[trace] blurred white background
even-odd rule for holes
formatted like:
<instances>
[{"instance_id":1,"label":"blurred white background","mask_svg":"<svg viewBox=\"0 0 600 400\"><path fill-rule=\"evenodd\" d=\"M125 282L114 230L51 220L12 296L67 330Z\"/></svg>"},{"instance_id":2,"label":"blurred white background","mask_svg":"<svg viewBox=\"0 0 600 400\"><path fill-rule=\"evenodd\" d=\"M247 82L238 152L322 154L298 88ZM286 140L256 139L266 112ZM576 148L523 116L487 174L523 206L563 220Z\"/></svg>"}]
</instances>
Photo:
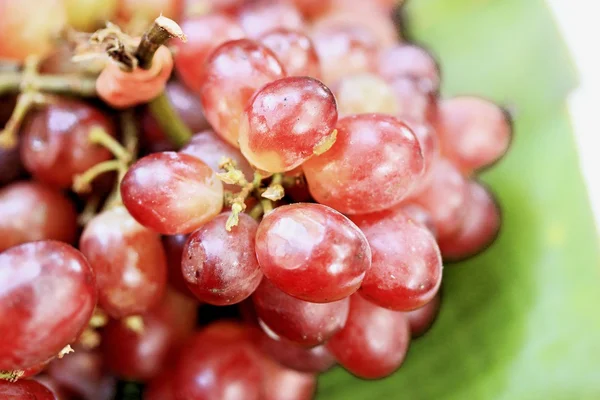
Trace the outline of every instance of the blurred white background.
<instances>
[{"instance_id":1,"label":"blurred white background","mask_svg":"<svg viewBox=\"0 0 600 400\"><path fill-rule=\"evenodd\" d=\"M568 100L569 111L572 117L573 128L580 151L580 161L582 170L588 186L588 191L596 219L596 226L600 228L600 46L598 42L600 38L600 22L597 17L596 7L600 5L596 0L546 0L553 11L559 27L568 46L579 73L580 84L577 90L572 93Z\"/></svg>"}]
</instances>

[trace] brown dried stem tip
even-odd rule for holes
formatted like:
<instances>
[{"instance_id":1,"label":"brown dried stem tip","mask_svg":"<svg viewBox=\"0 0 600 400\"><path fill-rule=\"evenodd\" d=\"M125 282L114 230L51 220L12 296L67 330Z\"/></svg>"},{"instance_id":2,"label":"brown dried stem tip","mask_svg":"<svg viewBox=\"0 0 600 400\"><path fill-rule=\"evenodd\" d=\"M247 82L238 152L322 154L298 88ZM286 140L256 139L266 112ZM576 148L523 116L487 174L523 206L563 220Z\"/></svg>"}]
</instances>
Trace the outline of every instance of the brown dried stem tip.
<instances>
[{"instance_id":1,"label":"brown dried stem tip","mask_svg":"<svg viewBox=\"0 0 600 400\"><path fill-rule=\"evenodd\" d=\"M149 69L152 63L153 56L160 46L164 44L171 38L178 38L184 42L188 40L179 25L174 21L161 15L154 22L151 28L145 32L135 53L135 57L137 58L139 67L143 69Z\"/></svg>"}]
</instances>

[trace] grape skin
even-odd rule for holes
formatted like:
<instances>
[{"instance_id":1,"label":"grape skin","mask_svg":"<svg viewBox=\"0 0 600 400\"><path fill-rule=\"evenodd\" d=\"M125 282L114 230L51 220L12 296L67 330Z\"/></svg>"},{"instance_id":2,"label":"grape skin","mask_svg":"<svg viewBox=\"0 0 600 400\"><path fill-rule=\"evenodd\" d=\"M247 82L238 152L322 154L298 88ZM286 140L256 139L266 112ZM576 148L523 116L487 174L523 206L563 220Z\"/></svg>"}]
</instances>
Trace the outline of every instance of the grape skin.
<instances>
[{"instance_id":1,"label":"grape skin","mask_svg":"<svg viewBox=\"0 0 600 400\"><path fill-rule=\"evenodd\" d=\"M231 213L222 213L190 235L183 249L181 268L184 279L189 289L197 298L203 302L216 305L229 305L238 303L250 296L258 286L262 278L262 273L259 267L254 250L256 233L258 225L256 221L246 214L239 214L239 223L228 232L226 228L226 223Z\"/></svg>"},{"instance_id":2,"label":"grape skin","mask_svg":"<svg viewBox=\"0 0 600 400\"><path fill-rule=\"evenodd\" d=\"M335 137L333 133L338 118L336 102L334 96L328 88L318 80L307 77L287 77L270 83L261 88L250 101L244 112L245 117L240 126L239 135L240 149L249 162L259 169L274 173L292 170L314 155L326 151Z\"/></svg>"},{"instance_id":3,"label":"grape skin","mask_svg":"<svg viewBox=\"0 0 600 400\"><path fill-rule=\"evenodd\" d=\"M0 347L0 370L26 369L47 361L55 356L68 344L73 343L87 325L96 304L97 296L94 272L85 258L79 251L68 245L57 241L40 241L19 245L0 253L0 330L6 339Z\"/></svg>"},{"instance_id":4,"label":"grape skin","mask_svg":"<svg viewBox=\"0 0 600 400\"><path fill-rule=\"evenodd\" d=\"M256 254L263 273L272 283L287 294L309 302L331 302L343 299L357 290L371 264L371 251L363 233L347 218L331 208L317 204L298 203L279 207L265 216L259 226L256 238Z\"/></svg>"},{"instance_id":5,"label":"grape skin","mask_svg":"<svg viewBox=\"0 0 600 400\"><path fill-rule=\"evenodd\" d=\"M189 233L210 220L222 210L223 185L210 168L204 162L190 155L171 152L162 152L149 155L137 161L128 171L121 184L121 195L125 206L131 215L143 225L159 233L166 234L174 234Z\"/></svg>"},{"instance_id":6,"label":"grape skin","mask_svg":"<svg viewBox=\"0 0 600 400\"><path fill-rule=\"evenodd\" d=\"M98 303L106 313L114 318L120 318L145 312L158 303L165 291L167 274L166 258L159 236L154 232L142 226L132 218L124 207L118 206L96 215L87 225L82 234L79 247L96 272L99 296Z\"/></svg>"},{"instance_id":7,"label":"grape skin","mask_svg":"<svg viewBox=\"0 0 600 400\"><path fill-rule=\"evenodd\" d=\"M348 314L349 306L348 298L333 302L321 304L303 301L286 294L266 279L265 278L256 290L252 297L256 312L259 319L278 335L293 342L307 346L315 346L323 343L344 326Z\"/></svg>"},{"instance_id":8,"label":"grape skin","mask_svg":"<svg viewBox=\"0 0 600 400\"><path fill-rule=\"evenodd\" d=\"M401 202L410 192L422 176L424 165L423 155L416 137L406 124L395 118L384 114L360 114L339 119L337 127L337 139L331 149L321 155L313 157L304 163L303 167L310 191L315 200L346 214L362 214L387 209Z\"/></svg>"},{"instance_id":9,"label":"grape skin","mask_svg":"<svg viewBox=\"0 0 600 400\"><path fill-rule=\"evenodd\" d=\"M310 37L300 32L281 28L267 32L260 37L259 41L273 52L284 68L288 76L308 76L318 79L320 78L320 64L318 56Z\"/></svg>"},{"instance_id":10,"label":"grape skin","mask_svg":"<svg viewBox=\"0 0 600 400\"><path fill-rule=\"evenodd\" d=\"M263 0L258 0L251 2L246 2L240 9L238 13L238 21L243 28L247 36L252 39L256 39L266 32L280 28L302 31L304 30L304 21L302 16L298 10L291 4L285 1Z\"/></svg>"},{"instance_id":11,"label":"grape skin","mask_svg":"<svg viewBox=\"0 0 600 400\"><path fill-rule=\"evenodd\" d=\"M399 209L395 209L378 213L356 216L352 218L368 239L373 255L372 267L367 271L360 290L361 294L379 306L395 310L408 311L421 307L432 299L439 289L442 278L442 261L439 248L431 232L423 225L416 223Z\"/></svg>"},{"instance_id":12,"label":"grape skin","mask_svg":"<svg viewBox=\"0 0 600 400\"><path fill-rule=\"evenodd\" d=\"M44 385L34 380L20 380L16 382L11 382L0 380L0 397L4 400L22 400L26 399L43 400L58 400L54 393Z\"/></svg>"}]
</instances>

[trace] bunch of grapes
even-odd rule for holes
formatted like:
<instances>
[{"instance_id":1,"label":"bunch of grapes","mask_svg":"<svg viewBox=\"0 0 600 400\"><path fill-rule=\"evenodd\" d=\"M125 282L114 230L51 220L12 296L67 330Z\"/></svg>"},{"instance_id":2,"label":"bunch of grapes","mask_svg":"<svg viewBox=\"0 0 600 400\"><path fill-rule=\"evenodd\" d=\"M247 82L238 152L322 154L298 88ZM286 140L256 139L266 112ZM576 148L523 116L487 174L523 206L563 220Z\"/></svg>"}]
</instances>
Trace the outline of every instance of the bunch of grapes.
<instances>
[{"instance_id":1,"label":"bunch of grapes","mask_svg":"<svg viewBox=\"0 0 600 400\"><path fill-rule=\"evenodd\" d=\"M109 399L133 386L147 400L244 399L302 400L314 397L317 376L337 364L362 379L379 379L394 373L403 363L411 340L427 332L440 308L443 263L461 260L481 252L494 241L501 225L500 210L490 190L477 180L477 173L501 159L511 142L511 123L503 109L486 99L472 96L440 98L440 68L429 52L400 38L392 18L395 1L329 0L186 0L138 1L0 0L0 73L0 126L18 121L18 145L0 140L0 383L1 399ZM154 106L118 111L98 101L54 94L47 99L21 84L19 99L5 91L26 57L34 53L39 61L29 80L61 82L91 73L68 61L70 51L51 42L55 26L67 23L82 30L95 30L100 19L111 19L132 31L162 12L179 21L188 42L171 42L176 70L165 91L171 122L195 133L181 149L171 141ZM46 10L54 14L32 32L28 27ZM38 107L19 118L23 98Z\"/></svg>"}]
</instances>

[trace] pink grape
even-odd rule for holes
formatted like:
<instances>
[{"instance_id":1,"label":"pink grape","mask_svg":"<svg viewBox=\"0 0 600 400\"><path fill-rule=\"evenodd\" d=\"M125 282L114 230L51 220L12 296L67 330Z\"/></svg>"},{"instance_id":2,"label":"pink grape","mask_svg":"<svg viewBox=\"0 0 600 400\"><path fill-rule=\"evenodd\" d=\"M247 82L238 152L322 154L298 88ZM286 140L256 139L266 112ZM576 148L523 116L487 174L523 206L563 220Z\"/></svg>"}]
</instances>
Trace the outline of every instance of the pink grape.
<instances>
[{"instance_id":1,"label":"pink grape","mask_svg":"<svg viewBox=\"0 0 600 400\"><path fill-rule=\"evenodd\" d=\"M259 344L261 349L274 360L291 369L303 372L325 372L334 366L336 361L334 357L325 345L320 345L309 348L279 337L271 337L275 333L271 333L260 335Z\"/></svg>"},{"instance_id":2,"label":"pink grape","mask_svg":"<svg viewBox=\"0 0 600 400\"><path fill-rule=\"evenodd\" d=\"M376 39L371 32L359 26L341 23L338 24L324 25L313 30L312 37L315 48L319 57L323 79L325 83L331 84L346 76L358 73L370 72L374 72L375 68L375 61L378 48Z\"/></svg>"},{"instance_id":3,"label":"pink grape","mask_svg":"<svg viewBox=\"0 0 600 400\"><path fill-rule=\"evenodd\" d=\"M377 73L387 80L392 81L398 78L412 78L418 81L421 88L428 92L438 92L440 81L440 74L439 67L434 58L424 49L412 44L400 44L384 50L379 54L377 68Z\"/></svg>"},{"instance_id":4,"label":"pink grape","mask_svg":"<svg viewBox=\"0 0 600 400\"><path fill-rule=\"evenodd\" d=\"M0 190L0 237L0 252L19 244L40 240L56 240L68 243L73 243L77 233L77 216L75 208L71 201L58 190L34 181L23 181L14 183Z\"/></svg>"},{"instance_id":5,"label":"pink grape","mask_svg":"<svg viewBox=\"0 0 600 400\"><path fill-rule=\"evenodd\" d=\"M408 311L421 307L432 299L438 291L442 278L442 261L439 249L434 237L428 229L421 224L416 223L399 209L352 217L354 221L364 233L371 247L373 257L372 266L367 272L360 290L361 294L379 306L395 310Z\"/></svg>"},{"instance_id":6,"label":"pink grape","mask_svg":"<svg viewBox=\"0 0 600 400\"><path fill-rule=\"evenodd\" d=\"M165 291L167 275L166 257L160 238L156 233L141 225L121 205L98 214L86 225L80 240L80 249L90 262L96 273L99 293L99 304L106 313L114 318L120 318L145 312L158 303Z\"/></svg>"},{"instance_id":7,"label":"pink grape","mask_svg":"<svg viewBox=\"0 0 600 400\"><path fill-rule=\"evenodd\" d=\"M467 182L458 169L449 161L443 158L438 158L433 164L429 179L423 182L425 184L410 195L410 201L420 205L426 209L433 219L438 239L443 239L452 235L459 229L464 216L467 211L465 207L468 194Z\"/></svg>"},{"instance_id":8,"label":"pink grape","mask_svg":"<svg viewBox=\"0 0 600 400\"><path fill-rule=\"evenodd\" d=\"M461 96L442 101L440 107L440 122L439 133L441 141L443 154L455 163L464 173L470 173L492 164L501 158L506 152L511 141L512 129L510 120L505 112L495 104L487 100L477 97Z\"/></svg>"},{"instance_id":9,"label":"pink grape","mask_svg":"<svg viewBox=\"0 0 600 400\"><path fill-rule=\"evenodd\" d=\"M267 279L264 279L252 297L257 315L266 326L280 337L305 346L315 346L323 343L344 326L348 314L349 306L348 298L328 303L312 303L298 299L287 294L280 290Z\"/></svg>"},{"instance_id":10,"label":"pink grape","mask_svg":"<svg viewBox=\"0 0 600 400\"><path fill-rule=\"evenodd\" d=\"M68 245L57 241L40 241L19 245L0 253L0 330L5 338L0 346L0 370L26 369L47 361L56 356L66 345L74 342L87 325L96 304L97 296L94 272L85 258L79 251Z\"/></svg>"},{"instance_id":11,"label":"pink grape","mask_svg":"<svg viewBox=\"0 0 600 400\"><path fill-rule=\"evenodd\" d=\"M238 14L238 19L245 32L249 38L256 39L266 32L279 28L283 28L300 31L304 30L304 21L302 16L293 4L286 1L278 0L255 0L257 1L247 2L241 7Z\"/></svg>"},{"instance_id":12,"label":"pink grape","mask_svg":"<svg viewBox=\"0 0 600 400\"><path fill-rule=\"evenodd\" d=\"M223 185L210 168L202 161L190 155L171 152L162 152L149 155L137 161L128 171L121 184L121 193L124 205L132 216L143 225L159 233L168 234L189 233L210 220L220 212L222 208Z\"/></svg>"},{"instance_id":13,"label":"pink grape","mask_svg":"<svg viewBox=\"0 0 600 400\"><path fill-rule=\"evenodd\" d=\"M340 300L358 290L366 271L370 268L371 254L369 246L362 232L348 219L337 211L323 205L303 203L297 203L279 207L265 216L259 226L256 238L256 252L260 267L267 278L277 287L290 295L306 301L322 303Z\"/></svg>"},{"instance_id":14,"label":"pink grape","mask_svg":"<svg viewBox=\"0 0 600 400\"><path fill-rule=\"evenodd\" d=\"M259 267L254 249L255 245L255 239L258 223L246 213L239 214L239 223L229 231L226 230L226 223L231 213L222 213L190 235L183 250L181 267L183 276L189 289L193 292L196 297L203 302L216 305L228 305L238 303L250 296L260 284L262 277L262 273Z\"/></svg>"},{"instance_id":15,"label":"pink grape","mask_svg":"<svg viewBox=\"0 0 600 400\"><path fill-rule=\"evenodd\" d=\"M220 45L228 41L244 38L244 32L239 24L232 18L223 14L214 13L199 16L195 16L185 20L180 24L187 37L187 41L183 42L179 40L175 40L173 44L177 50L174 57L175 69L177 74L186 85L196 92L200 91L202 84L202 76L205 62L212 51Z\"/></svg>"},{"instance_id":16,"label":"pink grape","mask_svg":"<svg viewBox=\"0 0 600 400\"><path fill-rule=\"evenodd\" d=\"M424 168L422 181L426 181L429 179L433 165L440 156L440 146L439 139L434 127L425 121L416 121L409 118L404 118L403 120L415 135L419 143L422 152L424 163Z\"/></svg>"},{"instance_id":17,"label":"pink grape","mask_svg":"<svg viewBox=\"0 0 600 400\"><path fill-rule=\"evenodd\" d=\"M341 365L356 376L366 379L378 379L389 375L399 368L405 357L410 341L410 333L408 321L404 313L381 308L363 298L358 294L354 294L350 299L350 312L346 326L330 340L327 345Z\"/></svg>"},{"instance_id":18,"label":"pink grape","mask_svg":"<svg viewBox=\"0 0 600 400\"><path fill-rule=\"evenodd\" d=\"M402 203L401 206L402 212L415 222L419 223L426 227L430 231L435 238L436 236L436 231L435 224L432 217L427 210L423 207L417 204L408 202L409 203Z\"/></svg>"},{"instance_id":19,"label":"pink grape","mask_svg":"<svg viewBox=\"0 0 600 400\"><path fill-rule=\"evenodd\" d=\"M248 39L241 39L227 42L220 46L210 55L205 64L203 77L200 82L201 88L199 92L201 100L207 119L218 134L234 146L238 147L238 132L244 109L248 100L264 85L285 75L284 70L274 54L266 47Z\"/></svg>"},{"instance_id":20,"label":"pink grape","mask_svg":"<svg viewBox=\"0 0 600 400\"><path fill-rule=\"evenodd\" d=\"M394 92L389 84L377 75L370 73L364 73L347 76L341 79L334 87L334 91L338 106L339 114L346 115L368 113L383 113L395 115L399 113L399 105Z\"/></svg>"},{"instance_id":21,"label":"pink grape","mask_svg":"<svg viewBox=\"0 0 600 400\"><path fill-rule=\"evenodd\" d=\"M296 371L285 367L266 357L263 357L263 362L262 366L263 374L263 393L262 400L312 400L317 387L317 380L315 375L310 373Z\"/></svg>"},{"instance_id":22,"label":"pink grape","mask_svg":"<svg viewBox=\"0 0 600 400\"><path fill-rule=\"evenodd\" d=\"M389 81L390 86L395 94L399 109L398 113L398 117L421 123L425 122L429 124L433 124L437 122L437 95L420 85L419 81L413 78L405 77L400 77Z\"/></svg>"},{"instance_id":23,"label":"pink grape","mask_svg":"<svg viewBox=\"0 0 600 400\"><path fill-rule=\"evenodd\" d=\"M330 90L318 80L307 77L287 77L267 84L255 94L245 109L245 117L240 126L239 135L240 149L249 162L260 169L270 172L280 172L293 170L315 154L320 154L328 150L335 138L334 130L337 122L337 109L335 99Z\"/></svg>"},{"instance_id":24,"label":"pink grape","mask_svg":"<svg viewBox=\"0 0 600 400\"><path fill-rule=\"evenodd\" d=\"M260 42L271 50L276 56L286 71L288 76L309 76L315 78L320 78L320 66L319 59L311 39L303 33L287 29L280 28L272 31L268 31L259 38Z\"/></svg>"},{"instance_id":25,"label":"pink grape","mask_svg":"<svg viewBox=\"0 0 600 400\"><path fill-rule=\"evenodd\" d=\"M402 201L410 192L422 176L424 165L424 161L420 146L413 132L402 122L394 117L382 114L360 114L339 119L337 127L337 139L330 150L321 155L313 157L304 163L303 167L310 191L315 200L346 214L367 213L386 209Z\"/></svg>"},{"instance_id":26,"label":"pink grape","mask_svg":"<svg viewBox=\"0 0 600 400\"><path fill-rule=\"evenodd\" d=\"M496 238L500 229L501 223L501 216L499 207L491 193L482 185L476 182L469 182L466 204L468 211L465 215L457 232L448 237L441 239L439 243L443 258L450 261L458 261L474 255L488 247Z\"/></svg>"},{"instance_id":27,"label":"pink grape","mask_svg":"<svg viewBox=\"0 0 600 400\"><path fill-rule=\"evenodd\" d=\"M414 339L423 335L432 327L438 314L441 302L439 292L431 301L417 309L406 313L410 327L411 335Z\"/></svg>"}]
</instances>

